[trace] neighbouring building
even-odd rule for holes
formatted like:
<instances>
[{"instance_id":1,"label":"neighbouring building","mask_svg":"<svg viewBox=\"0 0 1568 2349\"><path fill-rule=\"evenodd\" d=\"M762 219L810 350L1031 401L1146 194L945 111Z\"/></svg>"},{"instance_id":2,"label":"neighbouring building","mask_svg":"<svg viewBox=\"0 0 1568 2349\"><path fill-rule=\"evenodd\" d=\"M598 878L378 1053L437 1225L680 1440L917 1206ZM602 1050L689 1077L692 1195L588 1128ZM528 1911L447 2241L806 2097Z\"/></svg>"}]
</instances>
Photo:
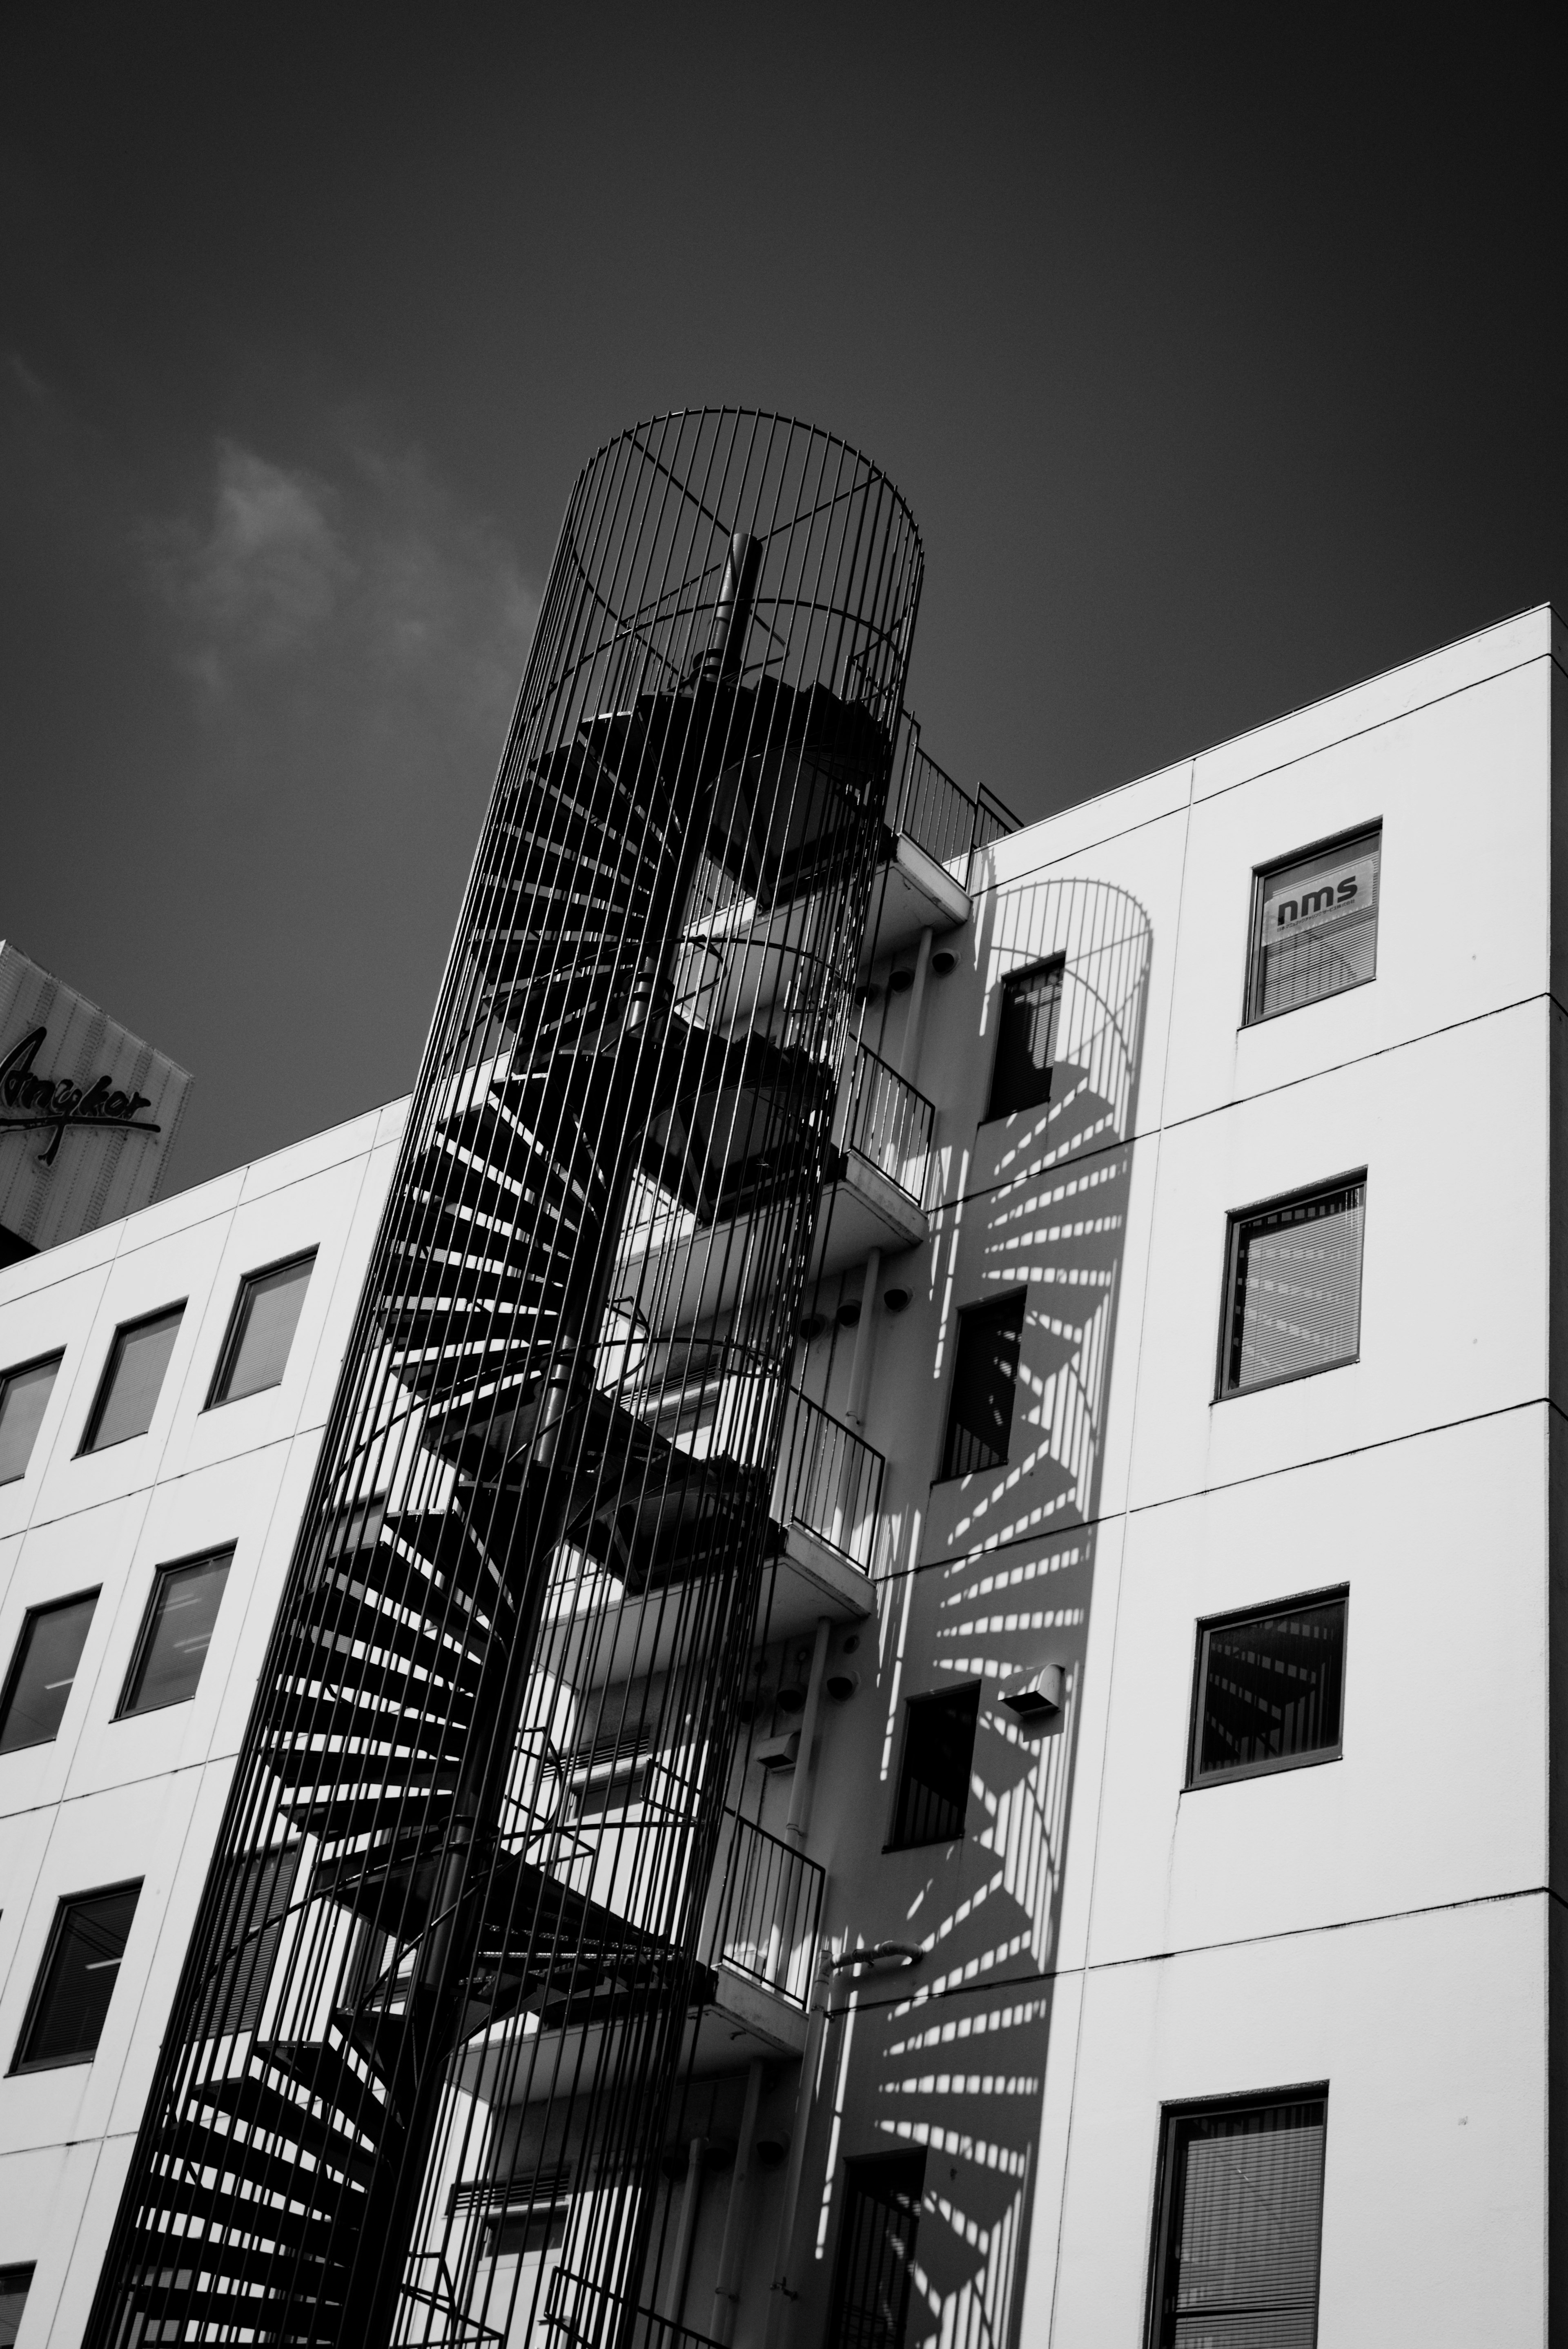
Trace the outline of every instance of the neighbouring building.
<instances>
[{"instance_id":1,"label":"neighbouring building","mask_svg":"<svg viewBox=\"0 0 1568 2349\"><path fill-rule=\"evenodd\" d=\"M609 444L581 478L414 1095L210 1184L53 1237L0 1279L0 2342L415 2343L475 2349L985 2349L1550 2343L1563 2294L1564 1640L1553 1569L1564 1459L1560 1120L1568 1060L1562 628L1543 608L1027 828L934 763L903 707L921 558L910 517L874 466L820 434L733 413L665 419Z\"/></svg>"}]
</instances>

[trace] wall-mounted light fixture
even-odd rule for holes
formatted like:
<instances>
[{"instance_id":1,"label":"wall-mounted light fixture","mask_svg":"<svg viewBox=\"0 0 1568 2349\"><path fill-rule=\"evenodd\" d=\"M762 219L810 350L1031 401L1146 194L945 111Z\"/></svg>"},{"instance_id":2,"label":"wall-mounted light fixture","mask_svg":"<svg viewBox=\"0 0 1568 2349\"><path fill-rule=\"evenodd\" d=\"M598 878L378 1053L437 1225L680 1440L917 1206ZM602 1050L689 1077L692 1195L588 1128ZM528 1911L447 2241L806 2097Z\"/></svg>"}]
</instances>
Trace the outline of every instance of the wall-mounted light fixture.
<instances>
[{"instance_id":1,"label":"wall-mounted light fixture","mask_svg":"<svg viewBox=\"0 0 1568 2349\"><path fill-rule=\"evenodd\" d=\"M1045 1665L1002 1693L1001 1703L1026 1725L1044 1725L1059 1717L1065 1702L1066 1669L1060 1662Z\"/></svg>"}]
</instances>

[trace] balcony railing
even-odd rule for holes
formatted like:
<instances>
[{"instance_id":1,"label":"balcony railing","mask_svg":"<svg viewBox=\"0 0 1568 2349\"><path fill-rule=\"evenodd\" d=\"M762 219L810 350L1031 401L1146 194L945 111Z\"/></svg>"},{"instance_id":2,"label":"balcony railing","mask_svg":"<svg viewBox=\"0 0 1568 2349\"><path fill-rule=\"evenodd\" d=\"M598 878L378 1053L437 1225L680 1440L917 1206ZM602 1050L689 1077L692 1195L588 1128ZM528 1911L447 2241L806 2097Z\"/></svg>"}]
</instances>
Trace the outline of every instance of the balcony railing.
<instances>
[{"instance_id":1,"label":"balcony railing","mask_svg":"<svg viewBox=\"0 0 1568 2349\"><path fill-rule=\"evenodd\" d=\"M982 786L972 796L920 748L918 725L910 723L904 759L888 795L886 820L890 829L909 838L943 865L964 857L965 886L970 885L976 853L1018 828L1018 820L997 797Z\"/></svg>"},{"instance_id":2,"label":"balcony railing","mask_svg":"<svg viewBox=\"0 0 1568 2349\"><path fill-rule=\"evenodd\" d=\"M815 1970L825 1871L799 1849L727 1808L714 1881L720 1887L705 1947L708 1963L726 1966L804 2012L808 2004Z\"/></svg>"},{"instance_id":3,"label":"balcony railing","mask_svg":"<svg viewBox=\"0 0 1568 2349\"><path fill-rule=\"evenodd\" d=\"M866 1573L871 1572L884 1466L883 1456L837 1418L795 1390L789 1398L772 1514L780 1524L798 1523Z\"/></svg>"},{"instance_id":4,"label":"balcony railing","mask_svg":"<svg viewBox=\"0 0 1568 2349\"><path fill-rule=\"evenodd\" d=\"M599 2349L611 2341L626 2349L720 2349L712 2337L661 2315L646 2306L632 2307L624 2296L562 2266L552 2273L543 2320L542 2349Z\"/></svg>"},{"instance_id":5,"label":"balcony railing","mask_svg":"<svg viewBox=\"0 0 1568 2349\"><path fill-rule=\"evenodd\" d=\"M863 1043L858 1046L850 1080L850 1095L843 1143L894 1183L919 1207L923 1208L930 1173L935 1113L933 1103Z\"/></svg>"}]
</instances>

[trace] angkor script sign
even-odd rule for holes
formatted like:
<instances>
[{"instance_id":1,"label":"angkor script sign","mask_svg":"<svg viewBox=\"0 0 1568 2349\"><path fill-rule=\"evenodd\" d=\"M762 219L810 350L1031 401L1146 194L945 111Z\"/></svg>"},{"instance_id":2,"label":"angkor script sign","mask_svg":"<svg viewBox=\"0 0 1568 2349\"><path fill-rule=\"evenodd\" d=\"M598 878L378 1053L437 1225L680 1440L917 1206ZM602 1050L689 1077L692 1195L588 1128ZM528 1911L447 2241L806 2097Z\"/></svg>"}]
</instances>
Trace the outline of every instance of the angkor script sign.
<instances>
[{"instance_id":1,"label":"angkor script sign","mask_svg":"<svg viewBox=\"0 0 1568 2349\"><path fill-rule=\"evenodd\" d=\"M0 1060L0 1132L28 1129L53 1130L46 1148L38 1154L43 1164L53 1164L67 1127L159 1133L159 1124L138 1119L136 1112L151 1105L150 1097L114 1088L106 1074L85 1085L35 1073L34 1063L48 1030L41 1025L29 1032Z\"/></svg>"}]
</instances>

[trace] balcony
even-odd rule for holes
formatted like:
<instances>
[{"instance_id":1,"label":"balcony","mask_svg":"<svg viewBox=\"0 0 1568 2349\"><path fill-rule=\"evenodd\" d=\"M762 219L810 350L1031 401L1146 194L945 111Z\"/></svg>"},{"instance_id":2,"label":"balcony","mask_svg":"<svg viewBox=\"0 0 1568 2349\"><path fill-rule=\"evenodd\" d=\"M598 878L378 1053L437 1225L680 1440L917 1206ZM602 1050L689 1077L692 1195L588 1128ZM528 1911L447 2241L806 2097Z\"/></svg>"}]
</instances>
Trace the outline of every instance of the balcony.
<instances>
[{"instance_id":1,"label":"balcony","mask_svg":"<svg viewBox=\"0 0 1568 2349\"><path fill-rule=\"evenodd\" d=\"M842 1150L840 1171L824 1206L814 1272L831 1273L863 1260L872 1247L892 1254L920 1245L930 1236L925 1205L934 1175L934 1107L929 1100L864 1044L857 1046L841 1097Z\"/></svg>"},{"instance_id":2,"label":"balcony","mask_svg":"<svg viewBox=\"0 0 1568 2349\"><path fill-rule=\"evenodd\" d=\"M710 2043L734 2064L738 2038L745 2042L739 2053L799 2055L804 2044L806 2020L815 1972L826 1871L796 1847L727 1808L699 1947L714 1988L696 2031L699 2068Z\"/></svg>"},{"instance_id":3,"label":"balcony","mask_svg":"<svg viewBox=\"0 0 1568 2349\"><path fill-rule=\"evenodd\" d=\"M873 891L863 966L913 942L927 926L939 934L958 926L970 917L970 894L978 882L982 854L990 844L1018 828L1018 819L984 786L971 795L921 749L919 724L910 720L886 805L887 849Z\"/></svg>"},{"instance_id":4,"label":"balcony","mask_svg":"<svg viewBox=\"0 0 1568 2349\"><path fill-rule=\"evenodd\" d=\"M850 1428L796 1390L791 1392L770 1514L786 1536L766 1619L770 1638L789 1638L810 1630L822 1613L836 1620L857 1619L870 1611L874 1546L885 1464L882 1456Z\"/></svg>"}]
</instances>

